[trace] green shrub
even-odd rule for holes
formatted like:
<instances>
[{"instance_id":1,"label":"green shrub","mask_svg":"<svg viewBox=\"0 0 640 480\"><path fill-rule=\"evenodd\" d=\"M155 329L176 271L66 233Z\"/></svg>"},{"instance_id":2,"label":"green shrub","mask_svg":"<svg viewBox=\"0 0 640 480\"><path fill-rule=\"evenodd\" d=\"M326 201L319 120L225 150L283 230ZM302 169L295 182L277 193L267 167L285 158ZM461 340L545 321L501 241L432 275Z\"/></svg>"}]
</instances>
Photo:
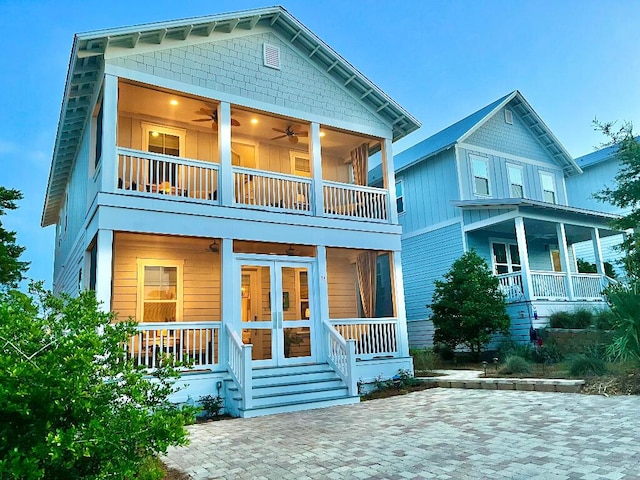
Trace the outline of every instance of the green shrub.
<instances>
[{"instance_id":1,"label":"green shrub","mask_svg":"<svg viewBox=\"0 0 640 480\"><path fill-rule=\"evenodd\" d=\"M199 402L204 412L204 417L208 419L218 418L223 407L223 400L220 396L207 395L199 398Z\"/></svg>"},{"instance_id":2,"label":"green shrub","mask_svg":"<svg viewBox=\"0 0 640 480\"><path fill-rule=\"evenodd\" d=\"M616 360L626 361L631 360L636 362L640 361L640 295L636 294L637 285L634 289L629 289L622 287L611 289L607 293L611 309L615 319L615 330L613 336L613 340L608 350L609 355Z\"/></svg>"},{"instance_id":3,"label":"green shrub","mask_svg":"<svg viewBox=\"0 0 640 480\"><path fill-rule=\"evenodd\" d=\"M433 348L433 352L439 356L441 360L445 361L449 361L453 360L455 356L455 352L449 345L441 343L436 343Z\"/></svg>"},{"instance_id":4,"label":"green shrub","mask_svg":"<svg viewBox=\"0 0 640 480\"><path fill-rule=\"evenodd\" d=\"M594 322L594 318L593 311L588 309L583 308L579 308L572 312L573 322L573 326L568 328L574 328L581 329L588 328L592 326Z\"/></svg>"},{"instance_id":5,"label":"green shrub","mask_svg":"<svg viewBox=\"0 0 640 480\"><path fill-rule=\"evenodd\" d=\"M500 373L507 374L518 374L529 373L531 370L531 364L527 360L523 358L518 356L513 355L506 358L504 364L500 369Z\"/></svg>"},{"instance_id":6,"label":"green shrub","mask_svg":"<svg viewBox=\"0 0 640 480\"><path fill-rule=\"evenodd\" d=\"M577 355L569 359L568 363L570 375L574 377L589 376L599 376L605 374L607 370L604 360L586 355Z\"/></svg>"},{"instance_id":7,"label":"green shrub","mask_svg":"<svg viewBox=\"0 0 640 480\"><path fill-rule=\"evenodd\" d=\"M600 330L608 331L614 329L616 321L615 316L611 310L608 309L599 311L595 317L594 323L596 328Z\"/></svg>"},{"instance_id":8,"label":"green shrub","mask_svg":"<svg viewBox=\"0 0 640 480\"><path fill-rule=\"evenodd\" d=\"M549 324L551 328L572 328L571 326L573 322L572 316L570 312L564 311L559 311L551 314L549 318Z\"/></svg>"},{"instance_id":9,"label":"green shrub","mask_svg":"<svg viewBox=\"0 0 640 480\"><path fill-rule=\"evenodd\" d=\"M499 345L497 354L498 358L506 358L512 356L522 357L528 361L533 361L536 354L536 349L529 343L517 343L510 339L504 341Z\"/></svg>"},{"instance_id":10,"label":"green shrub","mask_svg":"<svg viewBox=\"0 0 640 480\"><path fill-rule=\"evenodd\" d=\"M418 371L432 371L438 368L438 356L434 350L429 348L424 348L422 349L411 349L410 354L413 358L414 368Z\"/></svg>"},{"instance_id":11,"label":"green shrub","mask_svg":"<svg viewBox=\"0 0 640 480\"><path fill-rule=\"evenodd\" d=\"M148 457L143 460L139 467L137 475L134 477L138 480L161 480L165 478L166 472L164 466L160 460L156 457Z\"/></svg>"}]
</instances>

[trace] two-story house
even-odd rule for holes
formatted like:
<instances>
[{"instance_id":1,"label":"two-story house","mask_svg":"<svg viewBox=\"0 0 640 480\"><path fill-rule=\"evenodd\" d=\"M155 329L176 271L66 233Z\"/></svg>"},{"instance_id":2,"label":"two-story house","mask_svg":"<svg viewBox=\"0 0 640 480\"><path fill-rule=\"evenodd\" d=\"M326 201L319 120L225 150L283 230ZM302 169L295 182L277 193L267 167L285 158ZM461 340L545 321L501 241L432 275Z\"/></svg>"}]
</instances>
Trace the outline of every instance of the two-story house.
<instances>
[{"instance_id":1,"label":"two-story house","mask_svg":"<svg viewBox=\"0 0 640 480\"><path fill-rule=\"evenodd\" d=\"M105 309L137 320L139 333L125 347L129 356L152 370L163 353L191 362L186 388L176 395L177 402L211 393L225 397L225 408L235 415L250 416L358 401L357 382L413 369L408 350L401 266L401 231L396 210L392 142L419 128L418 121L282 7L278 7L79 34L74 37L41 225L57 225L53 289L70 293L92 288ZM381 151L384 169L382 185L367 185L368 157ZM391 306L382 318L375 302ZM379 258L387 267L376 271Z\"/></svg>"},{"instance_id":2,"label":"two-story house","mask_svg":"<svg viewBox=\"0 0 640 480\"><path fill-rule=\"evenodd\" d=\"M472 248L484 258L499 280L508 302L508 311L512 319L512 337L521 340L529 339L529 328L543 326L549 314L558 309L569 310L577 306L602 301L601 291L607 280L604 275L600 239L616 233L609 229L608 222L614 216L568 204L565 180L583 172L519 91L514 91L395 156L397 206L403 231L402 242L406 305L410 343L413 347L432 344L433 328L428 307L434 291L434 280L440 279L450 268L453 261ZM597 264L598 274L578 274L572 244L589 241ZM377 167L369 173L373 185L383 185L383 168Z\"/></svg>"}]
</instances>

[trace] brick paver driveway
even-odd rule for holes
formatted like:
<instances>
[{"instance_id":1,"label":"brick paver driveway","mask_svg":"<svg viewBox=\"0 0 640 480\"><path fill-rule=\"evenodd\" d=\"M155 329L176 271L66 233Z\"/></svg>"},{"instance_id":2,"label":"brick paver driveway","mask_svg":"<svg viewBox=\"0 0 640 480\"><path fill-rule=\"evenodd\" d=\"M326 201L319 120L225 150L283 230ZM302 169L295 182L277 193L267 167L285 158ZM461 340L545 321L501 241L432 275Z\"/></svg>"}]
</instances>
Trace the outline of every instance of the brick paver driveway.
<instances>
[{"instance_id":1,"label":"brick paver driveway","mask_svg":"<svg viewBox=\"0 0 640 480\"><path fill-rule=\"evenodd\" d=\"M166 461L168 465L188 473L194 479L234 478L267 479L418 479L422 478L455 479L640 479L640 397L600 397L575 394L447 389L433 389L393 398L366 402L357 405L247 419L238 419L191 426L191 446L171 450Z\"/></svg>"}]
</instances>

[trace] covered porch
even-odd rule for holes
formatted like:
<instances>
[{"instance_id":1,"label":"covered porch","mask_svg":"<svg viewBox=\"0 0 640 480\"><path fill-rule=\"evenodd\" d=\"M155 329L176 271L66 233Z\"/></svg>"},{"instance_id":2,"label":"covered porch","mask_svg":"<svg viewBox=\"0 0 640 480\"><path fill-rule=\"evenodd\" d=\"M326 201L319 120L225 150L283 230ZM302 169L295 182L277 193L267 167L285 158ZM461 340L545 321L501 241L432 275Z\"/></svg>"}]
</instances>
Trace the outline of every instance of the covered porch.
<instances>
[{"instance_id":1,"label":"covered porch","mask_svg":"<svg viewBox=\"0 0 640 480\"><path fill-rule=\"evenodd\" d=\"M501 203L460 202L464 215L467 248L473 248L482 256L499 279L501 288L509 303L538 300L559 301L604 301L603 290L616 279L606 276L604 264L608 259L602 256L601 238L621 234L609 227L609 221L615 216L607 214L541 202L525 200L517 201L508 200ZM592 246L596 273L580 272L573 245L588 242Z\"/></svg>"}]
</instances>

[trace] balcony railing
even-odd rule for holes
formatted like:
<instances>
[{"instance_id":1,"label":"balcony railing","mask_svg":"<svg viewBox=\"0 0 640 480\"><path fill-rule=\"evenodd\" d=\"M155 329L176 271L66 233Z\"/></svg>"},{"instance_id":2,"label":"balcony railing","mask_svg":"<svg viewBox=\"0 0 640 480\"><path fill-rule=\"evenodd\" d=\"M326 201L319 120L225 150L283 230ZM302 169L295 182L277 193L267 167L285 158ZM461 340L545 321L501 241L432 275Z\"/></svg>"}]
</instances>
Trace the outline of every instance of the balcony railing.
<instances>
[{"instance_id":1,"label":"balcony railing","mask_svg":"<svg viewBox=\"0 0 640 480\"><path fill-rule=\"evenodd\" d=\"M307 214L311 214L311 192L312 180L308 178L253 169L233 167L234 177L235 204L263 209Z\"/></svg>"},{"instance_id":2,"label":"balcony railing","mask_svg":"<svg viewBox=\"0 0 640 480\"><path fill-rule=\"evenodd\" d=\"M565 300L569 299L567 288L567 277L565 272L553 272L531 271L531 280L532 299L559 300ZM602 292L609 282L607 277L597 274L571 273L572 298L576 300L600 300L604 298ZM500 289L505 295L507 303L527 300L524 292L522 272L511 273L498 275Z\"/></svg>"},{"instance_id":3,"label":"balcony railing","mask_svg":"<svg viewBox=\"0 0 640 480\"><path fill-rule=\"evenodd\" d=\"M598 274L572 273L571 276L572 280L574 299L599 300L603 298L602 292L606 286L604 282L605 278Z\"/></svg>"},{"instance_id":4,"label":"balcony railing","mask_svg":"<svg viewBox=\"0 0 640 480\"><path fill-rule=\"evenodd\" d=\"M336 319L329 321L334 329L346 340L355 340L355 354L357 358L364 359L369 359L377 357L398 357L398 327L396 318L360 318L356 319Z\"/></svg>"},{"instance_id":5,"label":"balcony railing","mask_svg":"<svg viewBox=\"0 0 640 480\"><path fill-rule=\"evenodd\" d=\"M387 191L379 188L326 181L323 181L324 209L324 213L330 216L345 217L383 222L388 220L387 205Z\"/></svg>"}]
</instances>

